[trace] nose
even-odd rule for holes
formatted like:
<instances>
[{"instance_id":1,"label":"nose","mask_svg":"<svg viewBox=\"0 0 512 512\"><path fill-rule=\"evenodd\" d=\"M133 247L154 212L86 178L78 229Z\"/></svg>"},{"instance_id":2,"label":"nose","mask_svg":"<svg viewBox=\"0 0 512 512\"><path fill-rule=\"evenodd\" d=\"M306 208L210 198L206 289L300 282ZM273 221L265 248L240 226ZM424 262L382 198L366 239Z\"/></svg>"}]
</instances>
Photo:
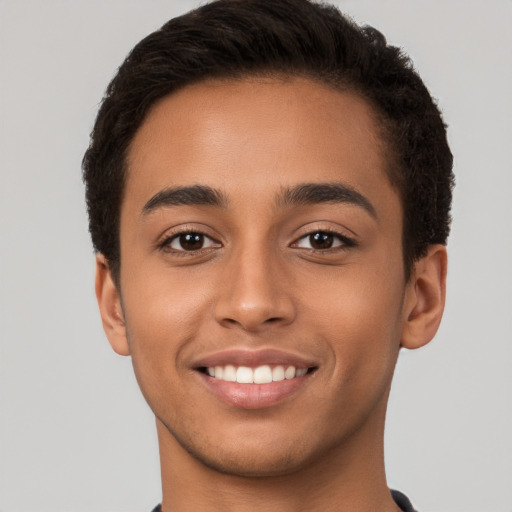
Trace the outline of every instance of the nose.
<instances>
[{"instance_id":1,"label":"nose","mask_svg":"<svg viewBox=\"0 0 512 512\"><path fill-rule=\"evenodd\" d=\"M295 319L296 310L292 296L290 277L276 260L277 258L270 252L245 250L233 255L226 264L220 281L215 308L215 316L218 323L229 328L239 328L251 332L261 332L272 326L282 326L290 324Z\"/></svg>"}]
</instances>

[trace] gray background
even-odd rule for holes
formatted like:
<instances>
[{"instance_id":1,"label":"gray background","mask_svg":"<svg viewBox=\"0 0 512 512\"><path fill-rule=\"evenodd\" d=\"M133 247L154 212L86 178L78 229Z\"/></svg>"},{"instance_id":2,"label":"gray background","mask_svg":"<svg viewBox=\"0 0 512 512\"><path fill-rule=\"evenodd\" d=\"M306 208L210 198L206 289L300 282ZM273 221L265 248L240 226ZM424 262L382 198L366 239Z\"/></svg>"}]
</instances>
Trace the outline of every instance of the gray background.
<instances>
[{"instance_id":1,"label":"gray background","mask_svg":"<svg viewBox=\"0 0 512 512\"><path fill-rule=\"evenodd\" d=\"M160 498L158 455L153 419L137 388L129 359L114 355L103 335L93 293L93 257L87 231L80 165L99 100L110 78L132 45L173 16L199 4L195 1L143 0L72 1L0 0L0 407L0 511L5 512L147 512ZM421 512L512 512L512 150L512 91L511 40L512 0L469 1L349 0L338 3L358 21L373 24L384 32L392 42L406 48L445 113L456 164L457 184L450 252L449 292L444 322L434 342L422 350L401 354L390 404L386 440L389 485L407 492Z\"/></svg>"}]
</instances>

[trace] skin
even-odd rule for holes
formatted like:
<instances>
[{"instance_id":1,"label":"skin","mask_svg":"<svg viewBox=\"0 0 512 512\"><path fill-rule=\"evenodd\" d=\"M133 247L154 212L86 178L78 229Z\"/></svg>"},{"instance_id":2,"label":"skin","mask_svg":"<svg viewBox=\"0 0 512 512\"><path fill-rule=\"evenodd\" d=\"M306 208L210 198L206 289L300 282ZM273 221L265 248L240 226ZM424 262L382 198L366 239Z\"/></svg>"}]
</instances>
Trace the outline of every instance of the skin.
<instances>
[{"instance_id":1,"label":"skin","mask_svg":"<svg viewBox=\"0 0 512 512\"><path fill-rule=\"evenodd\" d=\"M438 327L444 306L446 255L444 246L432 246L425 257L417 262L409 280L405 283L402 253L402 210L400 200L385 171L388 159L371 106L355 94L336 91L305 79L255 79L200 83L170 95L156 104L135 136L128 155L128 176L121 211L121 290L117 290L104 257L98 254L96 289L105 331L115 351L132 357L138 383L156 417L161 457L164 512L205 509L211 511L309 510L397 511L386 484L383 457L383 433L387 399L399 347L416 348L430 341ZM245 408L221 399L213 393L195 366L200 359L230 349L253 352L271 348L309 360L316 366L295 391L270 406ZM283 200L283 191L304 184L341 184L365 198L370 208L351 201L292 203ZM146 205L156 195L170 188L196 185L211 187L223 194L222 205ZM177 233L204 233L199 250L184 250ZM310 234L332 232L327 250L312 245Z\"/></svg>"}]
</instances>

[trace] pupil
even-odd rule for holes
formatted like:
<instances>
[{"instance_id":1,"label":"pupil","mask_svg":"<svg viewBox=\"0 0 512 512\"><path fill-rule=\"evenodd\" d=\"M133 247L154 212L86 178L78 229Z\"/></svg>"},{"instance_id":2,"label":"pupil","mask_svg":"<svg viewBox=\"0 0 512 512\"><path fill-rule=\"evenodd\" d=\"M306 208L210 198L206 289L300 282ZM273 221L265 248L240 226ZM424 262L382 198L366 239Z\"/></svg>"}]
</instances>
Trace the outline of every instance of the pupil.
<instances>
[{"instance_id":1,"label":"pupil","mask_svg":"<svg viewBox=\"0 0 512 512\"><path fill-rule=\"evenodd\" d=\"M203 244L203 235L195 233L187 233L189 234L180 235L180 244L184 250L197 250L202 248Z\"/></svg>"},{"instance_id":2,"label":"pupil","mask_svg":"<svg viewBox=\"0 0 512 512\"><path fill-rule=\"evenodd\" d=\"M316 249L327 249L332 247L333 241L333 235L328 233L323 232L319 232L314 234L310 235L310 242L312 247Z\"/></svg>"}]
</instances>

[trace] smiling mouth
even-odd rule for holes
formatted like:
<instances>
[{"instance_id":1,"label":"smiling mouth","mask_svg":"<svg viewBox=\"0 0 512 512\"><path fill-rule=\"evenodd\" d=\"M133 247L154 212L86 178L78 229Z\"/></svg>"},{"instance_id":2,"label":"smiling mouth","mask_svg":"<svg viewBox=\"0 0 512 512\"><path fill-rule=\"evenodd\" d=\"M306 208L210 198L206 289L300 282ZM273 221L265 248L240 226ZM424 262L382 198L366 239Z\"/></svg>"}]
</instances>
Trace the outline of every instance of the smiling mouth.
<instances>
[{"instance_id":1,"label":"smiling mouth","mask_svg":"<svg viewBox=\"0 0 512 512\"><path fill-rule=\"evenodd\" d=\"M198 370L214 379L226 382L235 382L241 384L265 384L300 378L316 370L316 367L310 367L298 368L292 365L277 365L273 366L267 365L263 365L253 368L246 366L236 366L228 364L229 365L206 367L200 367Z\"/></svg>"}]
</instances>

